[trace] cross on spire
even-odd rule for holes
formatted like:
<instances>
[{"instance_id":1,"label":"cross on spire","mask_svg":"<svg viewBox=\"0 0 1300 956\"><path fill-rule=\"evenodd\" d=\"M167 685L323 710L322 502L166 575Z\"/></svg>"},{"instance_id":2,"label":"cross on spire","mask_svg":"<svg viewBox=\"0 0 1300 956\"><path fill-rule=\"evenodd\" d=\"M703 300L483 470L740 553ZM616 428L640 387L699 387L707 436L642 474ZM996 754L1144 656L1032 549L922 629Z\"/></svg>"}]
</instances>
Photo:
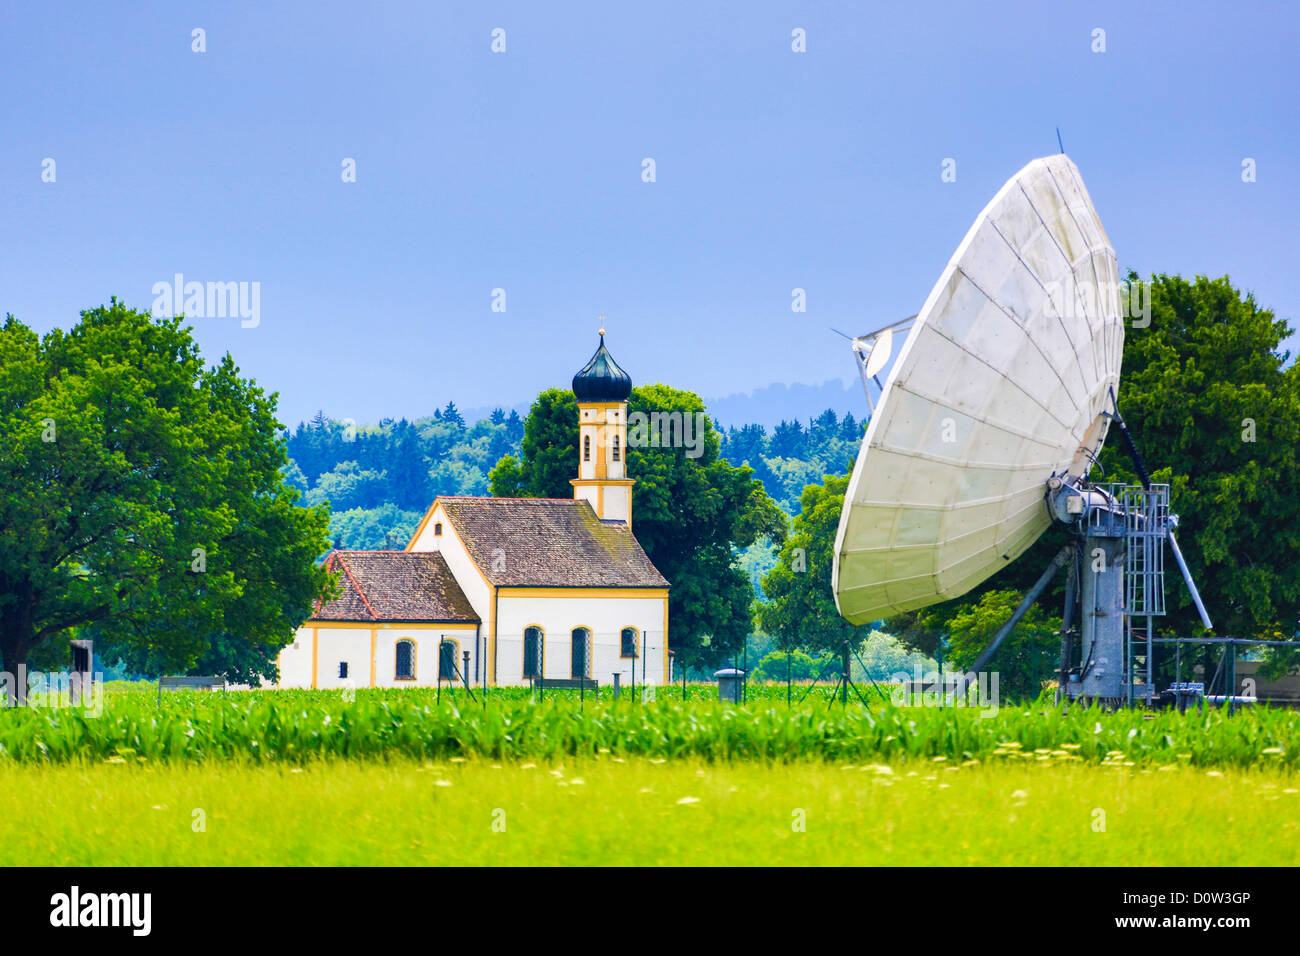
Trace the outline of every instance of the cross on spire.
<instances>
[{"instance_id":1,"label":"cross on spire","mask_svg":"<svg viewBox=\"0 0 1300 956\"><path fill-rule=\"evenodd\" d=\"M599 317L600 322L599 335L603 337L605 333L605 315L601 314Z\"/></svg>"}]
</instances>

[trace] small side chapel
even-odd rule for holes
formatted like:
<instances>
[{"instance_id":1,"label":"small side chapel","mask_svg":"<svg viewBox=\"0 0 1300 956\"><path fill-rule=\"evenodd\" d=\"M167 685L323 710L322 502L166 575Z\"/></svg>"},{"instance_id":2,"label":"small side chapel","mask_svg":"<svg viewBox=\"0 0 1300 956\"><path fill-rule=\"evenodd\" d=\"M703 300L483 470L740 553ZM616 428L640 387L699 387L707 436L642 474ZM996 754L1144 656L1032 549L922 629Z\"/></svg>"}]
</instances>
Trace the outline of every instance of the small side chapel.
<instances>
[{"instance_id":1,"label":"small side chapel","mask_svg":"<svg viewBox=\"0 0 1300 956\"><path fill-rule=\"evenodd\" d=\"M327 556L326 567L340 574L341 596L317 607L279 657L279 688L434 686L440 681L477 686L523 685L541 677L554 680L593 679L603 686L619 675L622 684L657 685L670 682L668 582L656 569L632 533L634 479L626 475L627 401L633 384L605 347L603 327L597 351L571 382L578 404L580 435L572 499L546 499L438 496L403 551L335 550Z\"/></svg>"}]
</instances>

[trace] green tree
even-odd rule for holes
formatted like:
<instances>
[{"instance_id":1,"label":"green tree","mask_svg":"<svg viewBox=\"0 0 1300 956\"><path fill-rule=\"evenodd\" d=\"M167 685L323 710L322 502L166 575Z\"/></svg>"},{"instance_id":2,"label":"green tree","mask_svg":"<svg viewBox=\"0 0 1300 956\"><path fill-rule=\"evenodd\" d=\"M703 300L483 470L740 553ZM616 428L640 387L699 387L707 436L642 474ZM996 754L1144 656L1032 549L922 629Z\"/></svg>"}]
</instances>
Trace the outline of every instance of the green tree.
<instances>
[{"instance_id":1,"label":"green tree","mask_svg":"<svg viewBox=\"0 0 1300 956\"><path fill-rule=\"evenodd\" d=\"M841 661L837 655L825 654L816 659L800 649L789 652L777 650L764 655L753 668L749 679L756 682L785 682L788 677L791 681L802 682L838 676L841 670Z\"/></svg>"},{"instance_id":2,"label":"green tree","mask_svg":"<svg viewBox=\"0 0 1300 956\"><path fill-rule=\"evenodd\" d=\"M208 368L182 319L152 319L116 302L84 313L72 330L53 330L42 338L10 315L0 331L0 522L0 652L9 671L26 662L29 652L75 626L119 648L149 650L161 667L184 670L200 658L214 633L233 634L268 653L288 642L314 600L331 592L329 577L313 560L326 548L327 511L298 506L299 493L282 478L288 461L275 414L275 398L241 375L228 354Z\"/></svg>"},{"instance_id":3,"label":"green tree","mask_svg":"<svg viewBox=\"0 0 1300 956\"><path fill-rule=\"evenodd\" d=\"M330 535L339 548L373 550L401 550L410 539L423 516L423 512L402 510L389 502L375 508L332 512L330 518Z\"/></svg>"},{"instance_id":4,"label":"green tree","mask_svg":"<svg viewBox=\"0 0 1300 956\"><path fill-rule=\"evenodd\" d=\"M1300 615L1300 476L1296 456L1300 441L1300 370L1281 347L1293 329L1231 285L1228 277L1185 279L1161 274L1151 278L1151 325L1127 331L1120 394L1121 409L1155 481L1171 483L1171 508L1181 515L1180 543L1219 635L1260 638L1279 630L1294 637ZM1163 623L1170 633L1195 634L1201 626L1185 587L1176 578L1169 581L1169 615ZM1137 480L1118 441L1110 441L1100 458L1108 476Z\"/></svg>"},{"instance_id":5,"label":"green tree","mask_svg":"<svg viewBox=\"0 0 1300 956\"><path fill-rule=\"evenodd\" d=\"M779 552L776 565L762 578L762 591L767 599L757 605L757 620L762 630L777 637L780 650L801 649L817 653L859 646L869 635L870 627L851 625L840 616L834 602L832 579L834 543L849 477L828 475L822 484L810 484L804 487L800 500L800 510L794 521L792 531Z\"/></svg>"},{"instance_id":6,"label":"green tree","mask_svg":"<svg viewBox=\"0 0 1300 956\"><path fill-rule=\"evenodd\" d=\"M1059 656L1061 619L1059 615L1053 617L1040 601L1030 609L997 652L1000 692L1019 698L1036 698L1042 690L1045 682L1056 679ZM994 590L983 593L977 603L966 603L946 621L949 643L944 665L947 670L967 671L1010 617L1022 598L1021 592L1014 590Z\"/></svg>"},{"instance_id":7,"label":"green tree","mask_svg":"<svg viewBox=\"0 0 1300 956\"><path fill-rule=\"evenodd\" d=\"M505 460L498 462L498 467L504 466L501 481L514 483L515 493L500 496L543 497L572 497L573 490L569 482L575 475L579 434L577 400L572 392L565 389L549 389L542 392L534 402L524 423L517 477Z\"/></svg>"},{"instance_id":8,"label":"green tree","mask_svg":"<svg viewBox=\"0 0 1300 956\"><path fill-rule=\"evenodd\" d=\"M504 455L489 472L490 492L493 497L527 497L526 480L518 459L511 455Z\"/></svg>"},{"instance_id":9,"label":"green tree","mask_svg":"<svg viewBox=\"0 0 1300 956\"><path fill-rule=\"evenodd\" d=\"M328 502L332 510L337 511L374 507L381 501L388 486L386 473L362 469L356 461L345 461L337 463L332 470L321 475L312 489L304 494L309 505L320 505Z\"/></svg>"},{"instance_id":10,"label":"green tree","mask_svg":"<svg viewBox=\"0 0 1300 956\"><path fill-rule=\"evenodd\" d=\"M689 667L711 666L730 659L751 631L752 588L736 553L760 540L783 541L787 520L747 467L738 468L719 458L719 436L705 416L699 456L691 457L684 447L641 447L628 432L627 473L637 481L633 491L634 529L639 542L670 584L670 642L680 661ZM521 461L503 458L492 472L493 494L571 498L578 453L578 413L576 399L569 390L551 389L539 394L524 424ZM706 409L696 394L658 384L634 388L629 403L629 422L637 413L677 412L696 417Z\"/></svg>"}]
</instances>

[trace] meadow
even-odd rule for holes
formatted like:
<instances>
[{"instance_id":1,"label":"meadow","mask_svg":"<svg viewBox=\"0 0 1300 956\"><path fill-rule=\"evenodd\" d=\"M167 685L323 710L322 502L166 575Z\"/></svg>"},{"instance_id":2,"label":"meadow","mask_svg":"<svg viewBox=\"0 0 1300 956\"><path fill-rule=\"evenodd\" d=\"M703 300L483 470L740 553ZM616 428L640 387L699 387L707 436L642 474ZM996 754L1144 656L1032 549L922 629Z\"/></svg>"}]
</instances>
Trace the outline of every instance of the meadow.
<instances>
[{"instance_id":1,"label":"meadow","mask_svg":"<svg viewBox=\"0 0 1300 956\"><path fill-rule=\"evenodd\" d=\"M30 865L1089 865L1300 865L1300 792L1294 779L1275 770L1207 771L1181 766L1141 769L1074 764L961 765L917 760L872 764L673 761L602 756L554 762L316 760L295 764L210 763L17 765L0 776L0 863Z\"/></svg>"},{"instance_id":2,"label":"meadow","mask_svg":"<svg viewBox=\"0 0 1300 956\"><path fill-rule=\"evenodd\" d=\"M655 699L550 693L534 702L526 690L494 690L489 698L428 690L292 691L164 694L140 686L111 688L99 717L68 709L3 709L0 722L0 863L36 865L780 864L1193 865L1209 860L1208 833L1235 848L1228 865L1300 864L1300 713L1282 710L1159 712L1058 709L1047 698L982 716L977 708L898 707L877 698L842 706L818 692L787 707L784 687L752 688L746 705L717 702L715 688L659 689Z\"/></svg>"}]
</instances>

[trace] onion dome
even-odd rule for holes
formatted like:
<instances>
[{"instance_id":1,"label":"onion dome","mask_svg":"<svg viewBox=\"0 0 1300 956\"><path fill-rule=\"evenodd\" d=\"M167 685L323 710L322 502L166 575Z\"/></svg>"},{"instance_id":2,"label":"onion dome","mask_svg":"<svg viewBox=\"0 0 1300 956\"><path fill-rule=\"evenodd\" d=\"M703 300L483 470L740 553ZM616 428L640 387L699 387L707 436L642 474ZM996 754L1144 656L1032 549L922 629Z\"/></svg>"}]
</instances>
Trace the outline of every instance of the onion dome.
<instances>
[{"instance_id":1,"label":"onion dome","mask_svg":"<svg viewBox=\"0 0 1300 956\"><path fill-rule=\"evenodd\" d=\"M616 364L605 345L602 331L598 349L586 365L572 379L572 389L579 402L622 402L628 399L632 386L630 376Z\"/></svg>"}]
</instances>

